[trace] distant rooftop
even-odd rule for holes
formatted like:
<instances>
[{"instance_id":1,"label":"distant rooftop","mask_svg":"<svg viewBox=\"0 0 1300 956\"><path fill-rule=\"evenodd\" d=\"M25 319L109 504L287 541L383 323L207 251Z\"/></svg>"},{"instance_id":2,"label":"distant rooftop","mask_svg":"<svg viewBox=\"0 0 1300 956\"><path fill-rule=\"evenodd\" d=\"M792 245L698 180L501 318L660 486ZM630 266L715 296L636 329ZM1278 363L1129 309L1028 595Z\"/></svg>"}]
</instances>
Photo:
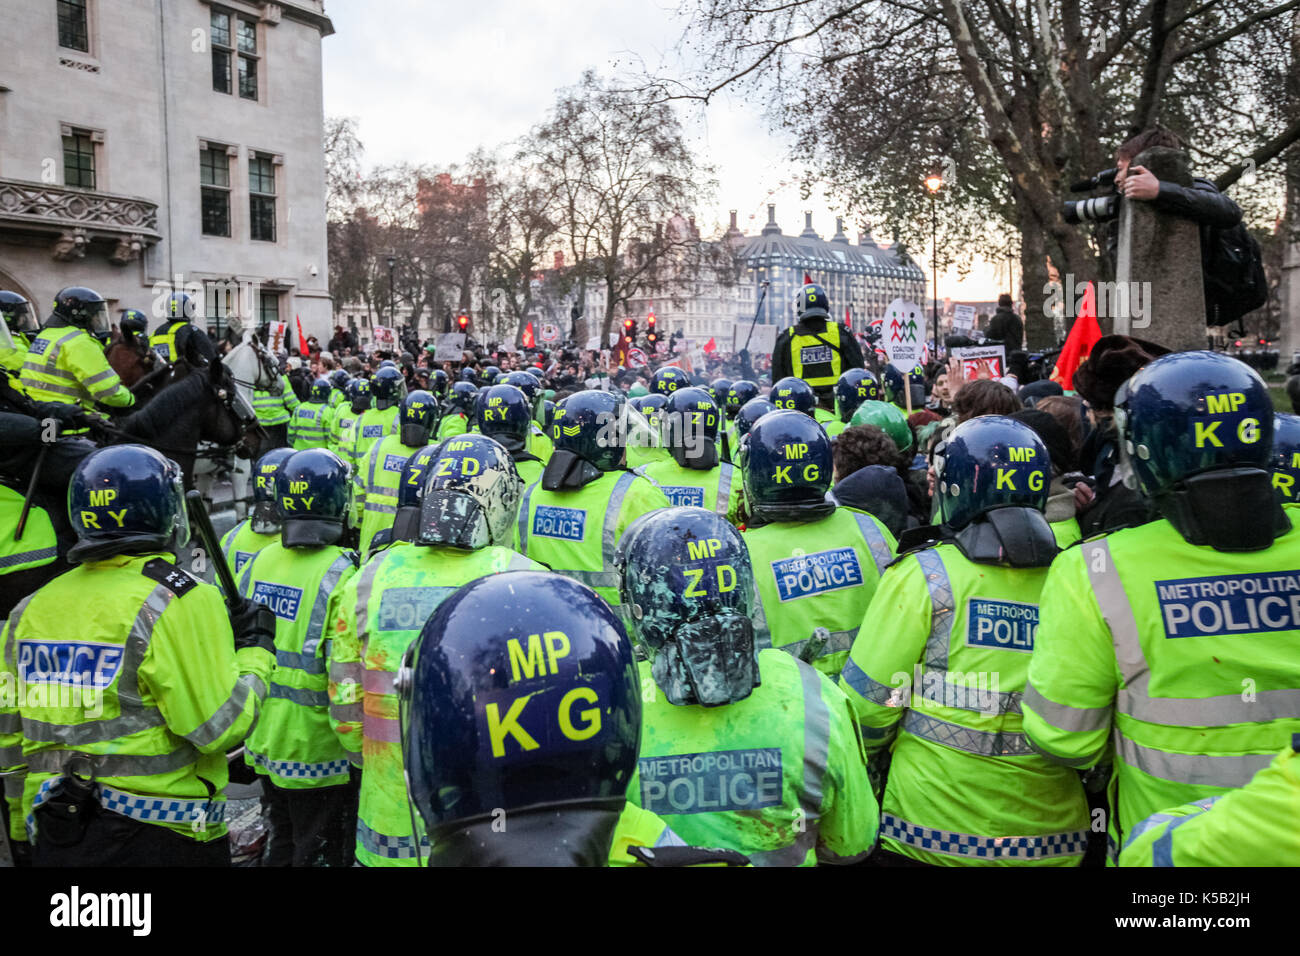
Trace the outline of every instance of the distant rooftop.
<instances>
[{"instance_id":1,"label":"distant rooftop","mask_svg":"<svg viewBox=\"0 0 1300 956\"><path fill-rule=\"evenodd\" d=\"M737 254L752 266L777 265L890 277L923 278L922 270L897 246L883 247L877 244L868 233L860 233L857 244L850 243L843 230L843 219L838 217L835 237L829 240L822 239L812 227L811 214L806 212L804 230L797 236L784 234L776 220L776 206L768 205L768 221L758 236L740 238L728 233L737 243Z\"/></svg>"}]
</instances>

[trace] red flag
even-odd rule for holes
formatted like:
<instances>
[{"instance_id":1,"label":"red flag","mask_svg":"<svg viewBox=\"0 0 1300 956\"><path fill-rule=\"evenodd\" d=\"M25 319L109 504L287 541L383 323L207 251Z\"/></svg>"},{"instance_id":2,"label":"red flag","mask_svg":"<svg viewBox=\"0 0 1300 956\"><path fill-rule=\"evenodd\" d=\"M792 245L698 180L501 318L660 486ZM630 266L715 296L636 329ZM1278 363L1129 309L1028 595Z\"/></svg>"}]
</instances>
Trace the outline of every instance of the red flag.
<instances>
[{"instance_id":1,"label":"red flag","mask_svg":"<svg viewBox=\"0 0 1300 956\"><path fill-rule=\"evenodd\" d=\"M813 284L813 281L809 273L805 272L804 281L805 285L809 284Z\"/></svg>"},{"instance_id":2,"label":"red flag","mask_svg":"<svg viewBox=\"0 0 1300 956\"><path fill-rule=\"evenodd\" d=\"M535 348L536 345L533 324L530 320L526 325L521 338L523 348Z\"/></svg>"},{"instance_id":3,"label":"red flag","mask_svg":"<svg viewBox=\"0 0 1300 956\"><path fill-rule=\"evenodd\" d=\"M845 326L851 330L852 326L851 321L851 311L850 307L846 305L845 310Z\"/></svg>"},{"instance_id":4,"label":"red flag","mask_svg":"<svg viewBox=\"0 0 1300 956\"><path fill-rule=\"evenodd\" d=\"M1067 392L1073 392L1073 377L1080 364L1087 358L1095 344L1102 336L1096 317L1095 291L1092 283L1087 283L1079 311L1051 375L1051 380L1056 381Z\"/></svg>"},{"instance_id":5,"label":"red flag","mask_svg":"<svg viewBox=\"0 0 1300 956\"><path fill-rule=\"evenodd\" d=\"M715 338L711 337L703 346L703 352L711 354L717 350Z\"/></svg>"},{"instance_id":6,"label":"red flag","mask_svg":"<svg viewBox=\"0 0 1300 956\"><path fill-rule=\"evenodd\" d=\"M304 357L308 357L310 353L306 338L303 333L300 318L296 313L295 318L297 329L297 334L300 354Z\"/></svg>"}]
</instances>

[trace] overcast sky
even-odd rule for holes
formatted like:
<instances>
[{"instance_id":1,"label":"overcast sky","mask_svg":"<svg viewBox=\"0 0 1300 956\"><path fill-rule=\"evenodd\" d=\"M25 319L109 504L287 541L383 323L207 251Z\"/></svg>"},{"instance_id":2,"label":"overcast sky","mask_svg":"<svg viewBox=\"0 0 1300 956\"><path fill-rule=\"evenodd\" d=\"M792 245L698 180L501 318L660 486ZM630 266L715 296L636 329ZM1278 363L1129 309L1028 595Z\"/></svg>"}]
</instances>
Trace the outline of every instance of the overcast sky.
<instances>
[{"instance_id":1,"label":"overcast sky","mask_svg":"<svg viewBox=\"0 0 1300 956\"><path fill-rule=\"evenodd\" d=\"M670 0L472 0L462 3L422 0L327 0L327 9L337 32L324 42L324 90L326 115L357 117L367 166L404 161L440 166L460 162L478 146L493 147L520 136L544 117L560 87L573 85L587 67L609 76L637 65L681 64L676 48L684 26ZM718 187L712 205L695 212L705 234L726 224L728 209L738 209L741 231L754 234L766 220L765 204L776 202L779 223L787 234L803 230L803 209L814 211L813 226L827 239L834 233L834 216L844 213L815 188L809 201L799 199L799 167L788 159L788 141L770 130L761 106L725 96L703 111L691 106L681 111L694 151L717 168ZM959 288L964 296L983 299L996 292L990 277L973 276ZM953 294L955 280L940 279L940 296ZM857 224L846 223L846 232L855 239Z\"/></svg>"}]
</instances>

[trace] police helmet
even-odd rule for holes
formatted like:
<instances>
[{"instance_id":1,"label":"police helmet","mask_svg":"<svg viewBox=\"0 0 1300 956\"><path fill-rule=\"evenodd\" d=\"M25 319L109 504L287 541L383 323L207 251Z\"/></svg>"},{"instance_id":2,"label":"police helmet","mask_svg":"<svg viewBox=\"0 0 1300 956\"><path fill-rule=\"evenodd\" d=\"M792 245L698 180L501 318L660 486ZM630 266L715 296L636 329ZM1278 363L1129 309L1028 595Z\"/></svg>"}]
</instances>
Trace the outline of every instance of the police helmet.
<instances>
[{"instance_id":1,"label":"police helmet","mask_svg":"<svg viewBox=\"0 0 1300 956\"><path fill-rule=\"evenodd\" d=\"M804 413L779 409L759 419L749 432L738 454L749 513L763 521L803 521L824 517L833 506L827 504L825 496L831 485L833 468L831 443L821 425Z\"/></svg>"},{"instance_id":2,"label":"police helmet","mask_svg":"<svg viewBox=\"0 0 1300 956\"><path fill-rule=\"evenodd\" d=\"M720 409L725 405L732 381L724 378L718 378L710 382L708 388L708 392Z\"/></svg>"},{"instance_id":3,"label":"police helmet","mask_svg":"<svg viewBox=\"0 0 1300 956\"><path fill-rule=\"evenodd\" d=\"M533 376L521 371L513 371L505 374L503 383L515 386L523 391L528 400L530 407L535 403L541 392L541 386L537 379Z\"/></svg>"},{"instance_id":4,"label":"police helmet","mask_svg":"<svg viewBox=\"0 0 1300 956\"><path fill-rule=\"evenodd\" d=\"M79 542L70 549L67 558L74 563L99 560L118 554L144 554L156 551L176 551L188 541L189 531L180 466L157 451L137 443L97 449L83 459L74 472L68 490L68 514Z\"/></svg>"},{"instance_id":5,"label":"police helmet","mask_svg":"<svg viewBox=\"0 0 1300 956\"><path fill-rule=\"evenodd\" d=\"M434 462L441 447L441 443L425 445L410 456L403 467L397 490L396 514L391 529L381 529L372 540L372 549L394 541L415 542L418 536L421 506L424 489Z\"/></svg>"},{"instance_id":6,"label":"police helmet","mask_svg":"<svg viewBox=\"0 0 1300 956\"><path fill-rule=\"evenodd\" d=\"M824 289L819 284L811 283L802 286L796 295L795 306L796 317L800 320L813 317L829 318L830 301Z\"/></svg>"},{"instance_id":7,"label":"police helmet","mask_svg":"<svg viewBox=\"0 0 1300 956\"><path fill-rule=\"evenodd\" d=\"M380 362L376 368L376 370L387 368L394 369L398 369L397 363L390 359L385 359L380 361Z\"/></svg>"},{"instance_id":8,"label":"police helmet","mask_svg":"<svg viewBox=\"0 0 1300 956\"><path fill-rule=\"evenodd\" d=\"M850 427L865 425L875 425L885 432L893 441L900 452L908 452L912 449L914 442L913 434L904 412L895 405L880 401L865 400L859 406L852 416L849 423Z\"/></svg>"},{"instance_id":9,"label":"police helmet","mask_svg":"<svg viewBox=\"0 0 1300 956\"><path fill-rule=\"evenodd\" d=\"M684 370L673 366L663 366L655 372L651 382L650 389L653 393L666 396L680 388L690 387L691 382Z\"/></svg>"},{"instance_id":10,"label":"police helmet","mask_svg":"<svg viewBox=\"0 0 1300 956\"><path fill-rule=\"evenodd\" d=\"M371 381L365 378L357 378L349 380L348 391L348 398L350 402L352 413L360 415L373 406L373 397Z\"/></svg>"},{"instance_id":11,"label":"police helmet","mask_svg":"<svg viewBox=\"0 0 1300 956\"><path fill-rule=\"evenodd\" d=\"M330 384L334 388L344 391L349 383L350 377L347 371L342 369L334 369L328 377Z\"/></svg>"},{"instance_id":12,"label":"police helmet","mask_svg":"<svg viewBox=\"0 0 1300 956\"><path fill-rule=\"evenodd\" d=\"M1279 502L1284 504L1300 501L1300 490L1297 486L1297 481L1300 477L1300 416L1287 413L1276 413L1275 418L1272 450L1273 486Z\"/></svg>"},{"instance_id":13,"label":"police helmet","mask_svg":"<svg viewBox=\"0 0 1300 956\"><path fill-rule=\"evenodd\" d=\"M805 380L789 375L775 383L769 393L768 399L779 409L799 411L812 417L818 399L813 389Z\"/></svg>"},{"instance_id":14,"label":"police helmet","mask_svg":"<svg viewBox=\"0 0 1300 956\"><path fill-rule=\"evenodd\" d=\"M514 454L522 450L532 427L531 403L520 389L510 384L500 384L481 391L476 402L476 423L479 431L484 435L494 438Z\"/></svg>"},{"instance_id":15,"label":"police helmet","mask_svg":"<svg viewBox=\"0 0 1300 956\"><path fill-rule=\"evenodd\" d=\"M395 407L401 404L407 393L407 388L405 378L399 369L393 364L379 368L375 373L371 381L371 390L375 400L375 409L384 410Z\"/></svg>"},{"instance_id":16,"label":"police helmet","mask_svg":"<svg viewBox=\"0 0 1300 956\"><path fill-rule=\"evenodd\" d=\"M430 379L431 389L437 397L442 398L446 396L449 383L449 378L445 370L438 368L430 372Z\"/></svg>"},{"instance_id":17,"label":"police helmet","mask_svg":"<svg viewBox=\"0 0 1300 956\"><path fill-rule=\"evenodd\" d=\"M462 381L473 383L477 381L478 376L473 367L468 366L461 368L459 376L461 382Z\"/></svg>"},{"instance_id":18,"label":"police helmet","mask_svg":"<svg viewBox=\"0 0 1300 956\"><path fill-rule=\"evenodd\" d=\"M657 510L637 519L622 537L615 561L620 570L620 595L630 626L650 657L652 676L671 704L715 706L736 702L749 696L760 681L752 620L757 610L752 569L748 550L738 531L723 517L702 508L680 507Z\"/></svg>"},{"instance_id":19,"label":"police helmet","mask_svg":"<svg viewBox=\"0 0 1300 956\"><path fill-rule=\"evenodd\" d=\"M53 315L64 321L69 325L89 332L97 338L105 339L111 333L111 328L106 301L95 291L85 287L66 287L59 292L54 302Z\"/></svg>"},{"instance_id":20,"label":"police helmet","mask_svg":"<svg viewBox=\"0 0 1300 956\"><path fill-rule=\"evenodd\" d=\"M629 405L634 409L644 415L651 421L657 421L659 412L668 404L668 397L658 393L653 393L629 399Z\"/></svg>"},{"instance_id":21,"label":"police helmet","mask_svg":"<svg viewBox=\"0 0 1300 956\"><path fill-rule=\"evenodd\" d=\"M295 452L281 466L275 477L277 508L281 521L281 542L285 548L338 545L351 525L353 505L353 486L350 466L333 452L325 449L308 449Z\"/></svg>"},{"instance_id":22,"label":"police helmet","mask_svg":"<svg viewBox=\"0 0 1300 956\"><path fill-rule=\"evenodd\" d=\"M530 365L523 369L524 372L534 377L540 383L544 382L545 375L544 371L536 366Z\"/></svg>"},{"instance_id":23,"label":"police helmet","mask_svg":"<svg viewBox=\"0 0 1300 956\"><path fill-rule=\"evenodd\" d=\"M883 373L883 382L884 400L900 407L906 407L907 399L905 391L904 374L891 364L885 366ZM907 375L912 391L913 405L914 409L924 406L924 369L918 363Z\"/></svg>"},{"instance_id":24,"label":"police helmet","mask_svg":"<svg viewBox=\"0 0 1300 956\"><path fill-rule=\"evenodd\" d=\"M721 414L715 402L702 388L692 387L677 391L672 394L659 417L659 425L663 446L669 449L679 465L711 468L717 464L717 443Z\"/></svg>"},{"instance_id":25,"label":"police helmet","mask_svg":"<svg viewBox=\"0 0 1300 956\"><path fill-rule=\"evenodd\" d=\"M768 413L777 410L775 405L766 399L756 396L745 403L737 412L734 419L736 426L738 440L744 438L752 429L759 419Z\"/></svg>"},{"instance_id":26,"label":"police helmet","mask_svg":"<svg viewBox=\"0 0 1300 956\"><path fill-rule=\"evenodd\" d=\"M8 328L14 333L37 334L39 329L34 313L28 300L20 294L6 290L0 290L0 311Z\"/></svg>"},{"instance_id":27,"label":"police helmet","mask_svg":"<svg viewBox=\"0 0 1300 956\"><path fill-rule=\"evenodd\" d=\"M725 396L725 411L729 419L734 419L739 411L748 401L759 396L759 388L753 381L741 379L732 383Z\"/></svg>"},{"instance_id":28,"label":"police helmet","mask_svg":"<svg viewBox=\"0 0 1300 956\"><path fill-rule=\"evenodd\" d=\"M424 545L441 544L464 550L477 550L492 545L509 547L524 485L508 452L502 445L490 437L469 433L448 438L439 446L438 455L427 478L422 498L420 524L416 541Z\"/></svg>"},{"instance_id":29,"label":"police helmet","mask_svg":"<svg viewBox=\"0 0 1300 956\"><path fill-rule=\"evenodd\" d=\"M276 502L277 498L275 478L283 464L296 452L293 448L283 447L269 450L255 462L252 468L253 487L252 491L253 505L250 515L250 529L255 533L267 535L280 534L281 520Z\"/></svg>"},{"instance_id":30,"label":"police helmet","mask_svg":"<svg viewBox=\"0 0 1300 956\"><path fill-rule=\"evenodd\" d=\"M622 466L625 452L625 436L621 415L625 402L620 394L596 390L585 390L573 394L558 404L550 431L555 451L568 451L604 472L612 471Z\"/></svg>"},{"instance_id":31,"label":"police helmet","mask_svg":"<svg viewBox=\"0 0 1300 956\"><path fill-rule=\"evenodd\" d=\"M560 575L519 570L480 578L461 587L438 606L407 654L411 664L400 677L403 753L412 798L423 819L433 845L433 864L462 865L479 862L493 838L485 832L501 814L520 822L533 810L553 815L557 807L606 812L611 828L625 804L627 788L637 764L642 700L631 645L616 614L590 588ZM538 849L540 863L590 862L591 848L557 838L556 845ZM453 839L456 830L482 826L485 839ZM609 851L602 845L594 854L603 857Z\"/></svg>"},{"instance_id":32,"label":"police helmet","mask_svg":"<svg viewBox=\"0 0 1300 956\"><path fill-rule=\"evenodd\" d=\"M447 398L447 404L449 409L458 411L468 416L473 412L478 390L471 382L461 381L452 385Z\"/></svg>"},{"instance_id":33,"label":"police helmet","mask_svg":"<svg viewBox=\"0 0 1300 956\"><path fill-rule=\"evenodd\" d=\"M124 310L120 316L118 325L123 335L132 334L145 334L148 329L148 320L144 313L138 310Z\"/></svg>"},{"instance_id":34,"label":"police helmet","mask_svg":"<svg viewBox=\"0 0 1300 956\"><path fill-rule=\"evenodd\" d=\"M427 444L439 418L439 410L437 399L428 391L417 389L405 395L402 401L399 418L400 443L413 449Z\"/></svg>"},{"instance_id":35,"label":"police helmet","mask_svg":"<svg viewBox=\"0 0 1300 956\"><path fill-rule=\"evenodd\" d=\"M479 378L479 383L480 387L487 387L497 384L499 376L502 374L500 368L495 365L489 365L482 369Z\"/></svg>"},{"instance_id":36,"label":"police helmet","mask_svg":"<svg viewBox=\"0 0 1300 956\"><path fill-rule=\"evenodd\" d=\"M325 403L329 400L332 387L330 380L322 377L315 380L312 384L309 395L309 401L316 403Z\"/></svg>"},{"instance_id":37,"label":"police helmet","mask_svg":"<svg viewBox=\"0 0 1300 956\"><path fill-rule=\"evenodd\" d=\"M859 406L865 401L875 401L880 399L880 389L878 381L873 373L864 369L849 369L841 375L834 389L837 414L841 422L848 423Z\"/></svg>"},{"instance_id":38,"label":"police helmet","mask_svg":"<svg viewBox=\"0 0 1300 956\"><path fill-rule=\"evenodd\" d=\"M1026 507L1042 512L1046 507L1052 475L1050 457L1038 434L1022 422L1001 416L986 415L970 419L958 426L934 449L933 462L936 479L935 492L940 523L959 530L981 515L1003 507Z\"/></svg>"},{"instance_id":39,"label":"police helmet","mask_svg":"<svg viewBox=\"0 0 1300 956\"><path fill-rule=\"evenodd\" d=\"M175 321L191 321L198 312L198 305L195 299L182 292L173 292L168 297L164 305L164 317L168 322Z\"/></svg>"},{"instance_id":40,"label":"police helmet","mask_svg":"<svg viewBox=\"0 0 1300 956\"><path fill-rule=\"evenodd\" d=\"M553 401L546 399L541 404L539 411L539 423L545 432L550 433L553 424L556 405Z\"/></svg>"},{"instance_id":41,"label":"police helmet","mask_svg":"<svg viewBox=\"0 0 1300 956\"><path fill-rule=\"evenodd\" d=\"M1145 495L1157 499L1190 478L1213 471L1245 467L1268 470L1273 442L1274 413L1266 385L1254 369L1237 359L1221 353L1199 351L1168 354L1153 360L1120 386L1115 399L1116 420L1123 446Z\"/></svg>"}]
</instances>

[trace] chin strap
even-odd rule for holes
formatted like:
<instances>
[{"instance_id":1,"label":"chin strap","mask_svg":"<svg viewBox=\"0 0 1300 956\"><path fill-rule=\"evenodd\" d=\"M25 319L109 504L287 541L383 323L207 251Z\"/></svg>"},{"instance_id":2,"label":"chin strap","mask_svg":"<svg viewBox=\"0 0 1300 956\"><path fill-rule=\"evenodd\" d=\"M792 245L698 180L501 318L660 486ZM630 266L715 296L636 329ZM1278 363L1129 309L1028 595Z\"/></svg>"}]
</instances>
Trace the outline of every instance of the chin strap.
<instances>
[{"instance_id":1,"label":"chin strap","mask_svg":"<svg viewBox=\"0 0 1300 956\"><path fill-rule=\"evenodd\" d=\"M1060 550L1050 526L1041 511L1026 507L1005 507L996 509L979 516L955 534L954 543L969 560L976 563L1005 565L1018 568L1048 567Z\"/></svg>"},{"instance_id":2,"label":"chin strap","mask_svg":"<svg viewBox=\"0 0 1300 956\"><path fill-rule=\"evenodd\" d=\"M1158 510L1190 545L1208 546L1219 552L1249 552L1267 549L1275 539L1291 529L1291 521L1274 495L1271 472L1256 468L1233 468L1206 473L1186 479L1156 502Z\"/></svg>"},{"instance_id":3,"label":"chin strap","mask_svg":"<svg viewBox=\"0 0 1300 956\"><path fill-rule=\"evenodd\" d=\"M551 455L541 479L542 486L546 491L574 490L598 480L604 473L594 465L568 449L557 449Z\"/></svg>"},{"instance_id":4,"label":"chin strap","mask_svg":"<svg viewBox=\"0 0 1300 956\"><path fill-rule=\"evenodd\" d=\"M569 804L509 811L504 818L490 817L461 822L430 834L432 849L428 865L437 867L528 866L551 867L571 866L602 867L607 865L617 825L626 800L621 794L615 798L582 801Z\"/></svg>"}]
</instances>

